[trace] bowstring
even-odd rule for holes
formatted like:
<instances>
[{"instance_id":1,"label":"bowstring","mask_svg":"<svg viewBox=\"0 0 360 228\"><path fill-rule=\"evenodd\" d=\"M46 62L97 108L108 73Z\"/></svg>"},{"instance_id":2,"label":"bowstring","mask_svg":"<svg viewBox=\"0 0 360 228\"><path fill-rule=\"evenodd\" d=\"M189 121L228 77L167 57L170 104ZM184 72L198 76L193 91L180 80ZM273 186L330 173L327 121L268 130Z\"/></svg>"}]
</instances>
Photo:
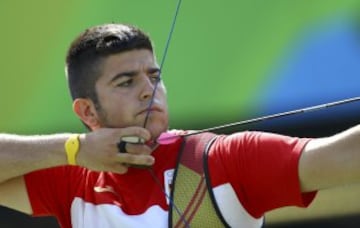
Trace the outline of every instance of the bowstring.
<instances>
[{"instance_id":1,"label":"bowstring","mask_svg":"<svg viewBox=\"0 0 360 228\"><path fill-rule=\"evenodd\" d=\"M170 27L170 31L168 35L161 61L160 66L160 75L154 86L154 87L149 104L147 110L143 126L143 128L146 128L151 110L152 105L153 105L156 93L158 86L161 81L162 74L162 70L164 66L167 55L175 27L180 9L181 4L183 0L178 0L172 22ZM161 186L161 184L159 180L153 171L151 167L150 169L148 169L151 176L155 182L160 188L163 193L168 200L169 202L169 208L174 208L176 212L179 216L181 221L184 223L185 227L190 227L188 221L185 219L183 214L173 201L172 197L166 193L165 189Z\"/></svg>"},{"instance_id":2,"label":"bowstring","mask_svg":"<svg viewBox=\"0 0 360 228\"><path fill-rule=\"evenodd\" d=\"M181 7L182 0L178 0L176 8L173 19L171 24L170 31L168 35L163 54L160 66L160 75L154 86L154 88L151 97L148 107L143 126L145 128L147 124L151 110L150 110L152 106L154 101L157 88L161 80L162 74L162 70L164 66L168 51L171 41L177 20L178 15L180 10L180 5Z\"/></svg>"}]
</instances>

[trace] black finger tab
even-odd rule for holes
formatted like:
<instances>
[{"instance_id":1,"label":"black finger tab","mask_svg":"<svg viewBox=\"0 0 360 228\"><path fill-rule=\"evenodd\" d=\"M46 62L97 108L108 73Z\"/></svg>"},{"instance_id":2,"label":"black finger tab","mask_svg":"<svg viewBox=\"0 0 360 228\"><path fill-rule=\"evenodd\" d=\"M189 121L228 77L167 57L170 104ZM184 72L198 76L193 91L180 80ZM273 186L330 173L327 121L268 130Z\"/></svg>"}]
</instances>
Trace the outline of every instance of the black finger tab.
<instances>
[{"instance_id":1,"label":"black finger tab","mask_svg":"<svg viewBox=\"0 0 360 228\"><path fill-rule=\"evenodd\" d=\"M121 139L121 141L117 143L117 147L119 152L122 153L127 153L126 146L127 142L126 141L122 141Z\"/></svg>"}]
</instances>

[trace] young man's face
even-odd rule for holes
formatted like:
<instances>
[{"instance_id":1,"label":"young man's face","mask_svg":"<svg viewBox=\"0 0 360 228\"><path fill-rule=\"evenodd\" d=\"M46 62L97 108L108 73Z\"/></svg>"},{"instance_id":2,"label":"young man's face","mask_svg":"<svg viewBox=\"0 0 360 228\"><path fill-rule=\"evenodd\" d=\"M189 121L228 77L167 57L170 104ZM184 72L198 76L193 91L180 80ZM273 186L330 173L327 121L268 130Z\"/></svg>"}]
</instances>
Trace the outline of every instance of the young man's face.
<instances>
[{"instance_id":1,"label":"young man's face","mask_svg":"<svg viewBox=\"0 0 360 228\"><path fill-rule=\"evenodd\" d=\"M102 66L101 75L96 83L95 88L97 93L100 108L97 111L100 124L100 127L116 127L143 126L156 81L160 78L160 69L152 52L143 48L139 50L134 50L112 55L106 58ZM149 118L145 127L151 132L153 138L158 137L161 132L167 130L168 126L168 114L166 98L166 91L163 83L159 81L153 104L150 110Z\"/></svg>"}]
</instances>

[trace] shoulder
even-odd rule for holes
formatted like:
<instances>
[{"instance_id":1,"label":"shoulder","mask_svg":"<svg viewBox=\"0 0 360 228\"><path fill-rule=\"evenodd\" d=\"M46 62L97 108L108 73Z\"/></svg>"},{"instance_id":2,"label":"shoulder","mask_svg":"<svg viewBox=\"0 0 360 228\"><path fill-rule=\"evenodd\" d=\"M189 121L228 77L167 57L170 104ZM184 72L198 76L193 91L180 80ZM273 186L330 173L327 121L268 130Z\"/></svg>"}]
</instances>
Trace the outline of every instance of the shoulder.
<instances>
[{"instance_id":1,"label":"shoulder","mask_svg":"<svg viewBox=\"0 0 360 228\"><path fill-rule=\"evenodd\" d=\"M291 146L295 146L298 144L302 144L310 140L306 138L301 138L283 135L269 132L251 131L243 131L245 132L240 132L229 135L221 135L216 142L217 146L226 148L235 146L238 147L242 146L247 148L252 147L256 147L260 146L263 147L267 147L271 145L286 146L284 145Z\"/></svg>"}]
</instances>

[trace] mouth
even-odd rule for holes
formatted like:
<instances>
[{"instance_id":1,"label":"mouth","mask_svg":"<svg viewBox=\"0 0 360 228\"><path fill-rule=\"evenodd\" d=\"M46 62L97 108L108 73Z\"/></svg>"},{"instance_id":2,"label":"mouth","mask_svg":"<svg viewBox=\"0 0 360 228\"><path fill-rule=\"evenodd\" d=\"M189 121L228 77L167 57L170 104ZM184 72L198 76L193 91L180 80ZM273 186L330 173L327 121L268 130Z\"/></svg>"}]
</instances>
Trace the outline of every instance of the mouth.
<instances>
[{"instance_id":1,"label":"mouth","mask_svg":"<svg viewBox=\"0 0 360 228\"><path fill-rule=\"evenodd\" d=\"M138 115L147 114L149 111L149 113L154 112L163 112L163 111L160 107L156 106L152 106L152 107L141 110L138 114Z\"/></svg>"}]
</instances>

